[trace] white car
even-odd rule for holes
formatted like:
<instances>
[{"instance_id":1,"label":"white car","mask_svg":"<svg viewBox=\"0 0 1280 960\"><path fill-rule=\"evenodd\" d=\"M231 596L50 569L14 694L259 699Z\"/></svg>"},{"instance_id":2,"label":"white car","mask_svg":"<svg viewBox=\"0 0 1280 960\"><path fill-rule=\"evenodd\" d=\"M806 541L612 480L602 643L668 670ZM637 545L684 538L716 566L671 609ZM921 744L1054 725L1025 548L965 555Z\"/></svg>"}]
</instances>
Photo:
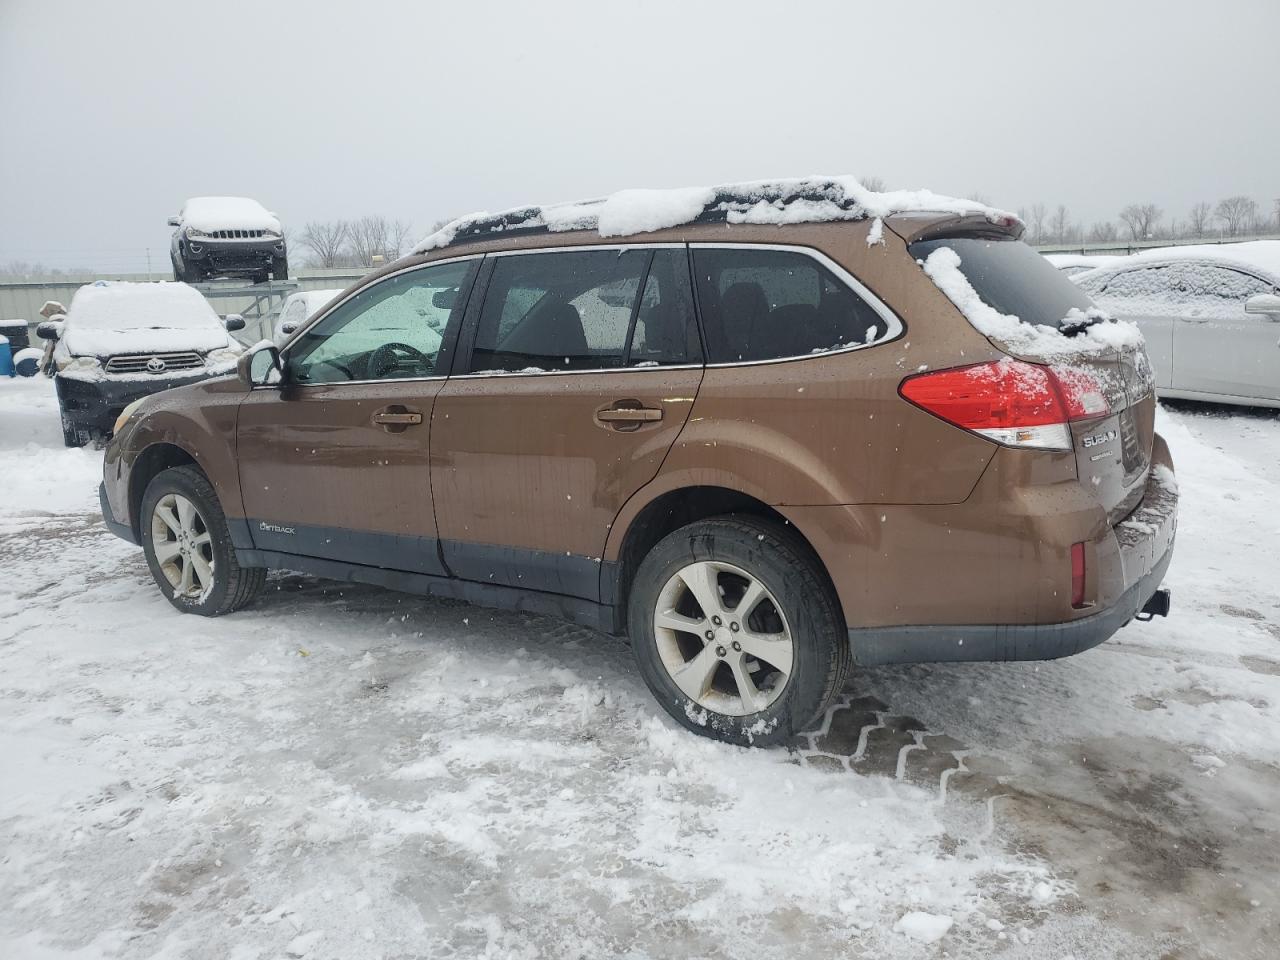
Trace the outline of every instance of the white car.
<instances>
[{"instance_id":1,"label":"white car","mask_svg":"<svg viewBox=\"0 0 1280 960\"><path fill-rule=\"evenodd\" d=\"M1103 309L1119 317L1136 321L1144 335L1161 396L1280 408L1280 282L1280 241L1265 240L1228 244L1187 246L1146 250L1116 263L1070 277Z\"/></svg>"},{"instance_id":2,"label":"white car","mask_svg":"<svg viewBox=\"0 0 1280 960\"><path fill-rule=\"evenodd\" d=\"M316 290L300 291L289 296L283 304L272 334L273 342L279 347L311 316L325 306L341 293L343 289Z\"/></svg>"},{"instance_id":3,"label":"white car","mask_svg":"<svg viewBox=\"0 0 1280 960\"><path fill-rule=\"evenodd\" d=\"M190 286L176 282L142 283L98 281L78 289L66 316L56 315L38 325L37 336L54 343L45 372L55 379L66 446L79 446L110 436L118 416L131 402L165 389L232 372L243 348L229 333L244 326L244 319L235 313L222 320L202 295Z\"/></svg>"},{"instance_id":4,"label":"white car","mask_svg":"<svg viewBox=\"0 0 1280 960\"><path fill-rule=\"evenodd\" d=\"M1046 254L1045 258L1057 269L1065 275L1069 277L1091 270L1125 261L1128 257L1121 255Z\"/></svg>"}]
</instances>

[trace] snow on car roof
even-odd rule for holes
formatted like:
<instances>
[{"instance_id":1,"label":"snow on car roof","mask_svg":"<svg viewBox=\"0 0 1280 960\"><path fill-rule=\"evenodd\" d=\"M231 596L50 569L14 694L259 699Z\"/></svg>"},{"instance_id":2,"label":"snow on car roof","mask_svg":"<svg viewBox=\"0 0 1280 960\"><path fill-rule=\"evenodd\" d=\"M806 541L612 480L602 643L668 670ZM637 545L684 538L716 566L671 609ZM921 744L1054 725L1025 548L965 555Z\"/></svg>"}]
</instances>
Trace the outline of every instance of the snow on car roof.
<instances>
[{"instance_id":1,"label":"snow on car roof","mask_svg":"<svg viewBox=\"0 0 1280 960\"><path fill-rule=\"evenodd\" d=\"M493 214L485 212L459 217L422 240L413 251L423 253L464 240L489 239L504 232L542 230L552 231L596 230L601 237L629 236L703 220L759 224L811 223L844 220L881 219L898 214L920 212L985 216L990 222L1008 226L1021 225L1015 215L974 201L949 197L923 190L870 191L851 176L818 177L764 180L705 187L623 190L603 198L543 206L529 205Z\"/></svg>"},{"instance_id":2,"label":"snow on car roof","mask_svg":"<svg viewBox=\"0 0 1280 960\"><path fill-rule=\"evenodd\" d=\"M1129 259L1126 255L1093 255L1071 254L1044 254L1045 258L1057 269L1061 269L1069 267L1083 267L1091 269L1107 266Z\"/></svg>"},{"instance_id":3,"label":"snow on car roof","mask_svg":"<svg viewBox=\"0 0 1280 960\"><path fill-rule=\"evenodd\" d=\"M1106 265L1112 269L1120 266L1129 267L1184 260L1212 261L1227 266L1235 266L1250 272L1259 273L1280 284L1280 240L1257 240L1233 243L1188 245L1148 249L1123 258L1117 258L1118 262Z\"/></svg>"},{"instance_id":4,"label":"snow on car roof","mask_svg":"<svg viewBox=\"0 0 1280 960\"><path fill-rule=\"evenodd\" d=\"M197 291L184 283L168 281L156 282L97 281L78 288L70 305L67 321L71 328L118 331L142 329L223 329L221 322L208 301Z\"/></svg>"},{"instance_id":5,"label":"snow on car roof","mask_svg":"<svg viewBox=\"0 0 1280 960\"><path fill-rule=\"evenodd\" d=\"M180 216L183 225L206 231L226 229L267 229L279 232L281 228L279 220L254 199L244 197L207 196L188 199L183 206Z\"/></svg>"}]
</instances>

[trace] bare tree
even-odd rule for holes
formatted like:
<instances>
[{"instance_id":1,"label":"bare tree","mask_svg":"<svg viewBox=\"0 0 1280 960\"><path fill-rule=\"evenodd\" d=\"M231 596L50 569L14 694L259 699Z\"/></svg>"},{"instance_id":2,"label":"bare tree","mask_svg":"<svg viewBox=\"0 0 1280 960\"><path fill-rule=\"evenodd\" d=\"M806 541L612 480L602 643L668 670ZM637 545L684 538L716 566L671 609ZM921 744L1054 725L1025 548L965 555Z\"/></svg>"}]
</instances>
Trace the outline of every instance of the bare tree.
<instances>
[{"instance_id":1,"label":"bare tree","mask_svg":"<svg viewBox=\"0 0 1280 960\"><path fill-rule=\"evenodd\" d=\"M861 185L869 191L878 192L883 192L886 188L885 181L881 177L870 175L864 177L858 178Z\"/></svg>"},{"instance_id":2,"label":"bare tree","mask_svg":"<svg viewBox=\"0 0 1280 960\"><path fill-rule=\"evenodd\" d=\"M1196 238L1204 238L1212 215L1212 206L1207 202L1201 201L1193 205L1188 215L1189 233Z\"/></svg>"},{"instance_id":3,"label":"bare tree","mask_svg":"<svg viewBox=\"0 0 1280 960\"><path fill-rule=\"evenodd\" d=\"M1048 211L1043 203L1036 203L1029 208L1028 215L1024 220L1031 235L1030 243L1034 245L1043 243L1045 239L1045 223Z\"/></svg>"},{"instance_id":4,"label":"bare tree","mask_svg":"<svg viewBox=\"0 0 1280 960\"><path fill-rule=\"evenodd\" d=\"M1130 204L1120 211L1119 217L1125 224L1129 231L1131 240L1137 241L1149 238L1152 234L1155 226L1163 216L1163 211L1154 204Z\"/></svg>"},{"instance_id":5,"label":"bare tree","mask_svg":"<svg viewBox=\"0 0 1280 960\"><path fill-rule=\"evenodd\" d=\"M399 257L408 244L408 239L413 229L410 223L399 220L391 221L380 215L369 215L348 223L349 252L353 265L369 267L379 260L388 262Z\"/></svg>"},{"instance_id":6,"label":"bare tree","mask_svg":"<svg viewBox=\"0 0 1280 960\"><path fill-rule=\"evenodd\" d=\"M1258 206L1255 200L1243 195L1237 195L1221 200L1217 205L1215 212L1215 217L1223 222L1225 232L1229 236L1236 236L1249 226L1252 220L1256 215Z\"/></svg>"},{"instance_id":7,"label":"bare tree","mask_svg":"<svg viewBox=\"0 0 1280 960\"><path fill-rule=\"evenodd\" d=\"M409 222L397 219L389 223L387 229L386 244L384 252L388 260L399 259L409 245L413 227Z\"/></svg>"},{"instance_id":8,"label":"bare tree","mask_svg":"<svg viewBox=\"0 0 1280 960\"><path fill-rule=\"evenodd\" d=\"M1088 233L1088 238L1090 242L1101 243L1112 242L1116 240L1118 236L1118 231L1114 222L1108 220L1095 222L1090 227Z\"/></svg>"},{"instance_id":9,"label":"bare tree","mask_svg":"<svg viewBox=\"0 0 1280 960\"><path fill-rule=\"evenodd\" d=\"M1067 242L1071 229L1068 210L1065 205L1059 204L1050 221L1050 229L1055 243L1062 244Z\"/></svg>"},{"instance_id":10,"label":"bare tree","mask_svg":"<svg viewBox=\"0 0 1280 960\"><path fill-rule=\"evenodd\" d=\"M309 222L305 225L300 239L303 246L307 247L314 255L318 266L328 268L340 265L348 235L348 225L344 220L323 222Z\"/></svg>"}]
</instances>

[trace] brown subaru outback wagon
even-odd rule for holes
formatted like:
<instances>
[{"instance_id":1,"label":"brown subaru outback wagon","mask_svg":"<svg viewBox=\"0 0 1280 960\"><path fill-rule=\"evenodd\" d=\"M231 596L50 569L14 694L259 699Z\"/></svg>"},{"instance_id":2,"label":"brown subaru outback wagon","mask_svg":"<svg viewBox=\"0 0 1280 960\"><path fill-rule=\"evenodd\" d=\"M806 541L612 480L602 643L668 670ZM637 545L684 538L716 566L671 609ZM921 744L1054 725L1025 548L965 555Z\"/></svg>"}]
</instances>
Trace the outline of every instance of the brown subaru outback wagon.
<instances>
[{"instance_id":1,"label":"brown subaru outback wagon","mask_svg":"<svg viewBox=\"0 0 1280 960\"><path fill-rule=\"evenodd\" d=\"M983 207L926 195L871 194L847 180L752 184L642 203L642 196L465 218L425 241L420 251L362 280L309 320L281 349L265 343L242 359L238 375L171 390L125 410L106 455L101 509L113 532L143 547L159 589L182 611L217 616L251 603L272 567L562 616L631 639L642 675L659 701L686 728L736 742L775 743L814 721L857 664L1061 658L1101 643L1131 619L1168 611L1168 592L1159 588L1172 552L1177 495L1168 448L1154 430L1154 391L1141 340L1093 310L1086 296L1020 240L1021 223Z\"/></svg>"}]
</instances>

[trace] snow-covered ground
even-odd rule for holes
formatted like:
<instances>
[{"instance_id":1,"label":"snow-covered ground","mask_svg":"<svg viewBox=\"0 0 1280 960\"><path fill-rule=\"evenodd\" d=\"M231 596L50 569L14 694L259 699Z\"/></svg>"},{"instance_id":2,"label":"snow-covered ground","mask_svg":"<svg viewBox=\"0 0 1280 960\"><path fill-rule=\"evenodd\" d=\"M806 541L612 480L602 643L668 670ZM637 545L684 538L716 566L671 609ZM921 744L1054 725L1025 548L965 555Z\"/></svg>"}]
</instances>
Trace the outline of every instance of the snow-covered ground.
<instances>
[{"instance_id":1,"label":"snow-covered ground","mask_svg":"<svg viewBox=\"0 0 1280 960\"><path fill-rule=\"evenodd\" d=\"M1276 958L1280 812L1280 418L1184 405L1160 415L1177 464L1183 497L1170 620L1131 625L1105 646L1065 662L905 666L860 672L822 726L787 750L742 750L677 731L648 697L623 643L550 620L285 575L256 607L217 621L181 616L159 597L138 550L107 534L96 511L99 452L63 449L48 381L0 381L0 957L24 960L111 958L621 957L1112 958Z\"/></svg>"}]
</instances>

